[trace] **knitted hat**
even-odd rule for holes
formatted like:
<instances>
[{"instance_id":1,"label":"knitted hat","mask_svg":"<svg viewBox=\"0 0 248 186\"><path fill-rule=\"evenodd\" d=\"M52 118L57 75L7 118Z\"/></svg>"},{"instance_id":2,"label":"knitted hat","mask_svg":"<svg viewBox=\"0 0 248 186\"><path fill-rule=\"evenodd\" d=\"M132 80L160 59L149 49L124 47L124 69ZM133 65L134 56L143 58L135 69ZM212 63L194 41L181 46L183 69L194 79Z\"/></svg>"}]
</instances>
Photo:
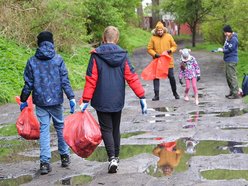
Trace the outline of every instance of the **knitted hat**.
<instances>
[{"instance_id":1,"label":"knitted hat","mask_svg":"<svg viewBox=\"0 0 248 186\"><path fill-rule=\"evenodd\" d=\"M37 39L38 47L43 41L47 41L53 43L54 43L53 38L53 34L51 32L47 31L44 31L40 33L39 34L37 37L38 41Z\"/></svg>"},{"instance_id":2,"label":"knitted hat","mask_svg":"<svg viewBox=\"0 0 248 186\"><path fill-rule=\"evenodd\" d=\"M186 48L184 49L183 49L179 51L181 54L181 59L182 61L186 61L190 60L191 56L189 53L191 50Z\"/></svg>"},{"instance_id":3,"label":"knitted hat","mask_svg":"<svg viewBox=\"0 0 248 186\"><path fill-rule=\"evenodd\" d=\"M156 30L160 29L164 29L164 27L163 23L159 21L156 25Z\"/></svg>"},{"instance_id":4,"label":"knitted hat","mask_svg":"<svg viewBox=\"0 0 248 186\"><path fill-rule=\"evenodd\" d=\"M223 27L223 31L226 32L231 32L229 33L233 32L231 26L229 25L227 25Z\"/></svg>"}]
</instances>

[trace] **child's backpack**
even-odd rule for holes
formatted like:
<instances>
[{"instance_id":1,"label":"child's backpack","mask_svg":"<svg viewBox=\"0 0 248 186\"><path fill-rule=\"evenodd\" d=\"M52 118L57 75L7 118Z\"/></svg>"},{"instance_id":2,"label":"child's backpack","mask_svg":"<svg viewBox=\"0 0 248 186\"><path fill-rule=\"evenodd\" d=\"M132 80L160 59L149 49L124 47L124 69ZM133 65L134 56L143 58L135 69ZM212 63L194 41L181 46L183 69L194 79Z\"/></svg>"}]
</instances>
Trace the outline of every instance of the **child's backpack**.
<instances>
[{"instance_id":1,"label":"child's backpack","mask_svg":"<svg viewBox=\"0 0 248 186\"><path fill-rule=\"evenodd\" d=\"M243 79L242 84L242 88L243 96L244 96L248 95L248 75L246 74L245 73Z\"/></svg>"}]
</instances>

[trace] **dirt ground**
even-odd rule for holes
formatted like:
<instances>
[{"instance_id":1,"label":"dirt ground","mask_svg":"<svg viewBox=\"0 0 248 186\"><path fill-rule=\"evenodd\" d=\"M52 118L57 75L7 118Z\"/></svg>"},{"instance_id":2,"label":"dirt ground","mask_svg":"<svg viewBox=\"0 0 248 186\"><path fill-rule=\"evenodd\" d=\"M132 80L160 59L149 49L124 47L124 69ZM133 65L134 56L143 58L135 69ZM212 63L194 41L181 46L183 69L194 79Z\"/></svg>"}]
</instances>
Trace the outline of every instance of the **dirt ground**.
<instances>
[{"instance_id":1,"label":"dirt ground","mask_svg":"<svg viewBox=\"0 0 248 186\"><path fill-rule=\"evenodd\" d=\"M242 109L247 108L242 99L232 100L226 99L224 95L228 93L228 89L225 78L224 71L224 65L222 59L222 55L205 51L196 51L192 50L192 55L196 57L201 69L201 79L198 84L200 99L200 103L197 107L194 103L192 88L190 91L190 101L186 103L183 99L184 87L178 83L178 64L179 54L175 52L175 73L177 84L178 92L181 98L179 100L175 100L171 91L168 79L161 81L160 100L155 102L151 100L153 96L153 86L151 81L147 81L141 80L146 92L148 108L148 116L141 116L139 101L131 90L127 86L126 93L126 101L122 116L121 133L125 133L141 131L145 131L147 133L120 140L122 145L147 144L156 144L176 140L182 138L193 138L196 140L210 140L231 141L248 143L247 123L248 115L244 114L232 117L216 117L213 113L225 112L234 109ZM145 173L147 169L150 165L155 165L158 159L155 155L145 153L127 159L121 160L118 173L109 175L107 172L107 162L88 161L72 154L71 158L72 162L68 169L61 168L59 161L52 164L53 171L47 175L41 176L38 174L39 166L39 161L24 161L17 163L0 164L0 180L4 178L15 178L24 175L29 175L34 179L22 185L56 185L59 180L79 175L87 175L93 178L91 182L84 185L104 185L109 186L116 185L120 186L139 185L153 186L172 185L189 185L210 186L214 185L219 186L236 185L243 186L248 185L248 181L243 179L227 180L207 180L201 176L201 172L205 170L221 169L240 170L248 170L248 155L236 153L230 154L223 154L215 156L195 156L190 159L189 164L189 168L186 172L176 173L171 176L155 177ZM0 107L0 126L9 123L14 123L19 113L19 107L15 104L8 104ZM151 61L151 57L147 54L145 48L137 49L131 59L139 75L145 67ZM194 128L185 128L184 125L189 124L188 120L192 112L199 112L199 120L193 122ZM27 156L30 154L37 157L40 155L38 150L31 152L25 152ZM82 90L80 90L75 93L78 101L82 93ZM158 123L155 117L159 114L163 114ZM168 108L167 113L155 108ZM67 112L69 108L67 100L64 106ZM152 139L161 137L161 141L155 141ZM91 106L89 110L96 116ZM184 47L180 44L179 48ZM67 185L73 185L72 182ZM234 159L236 163L232 163Z\"/></svg>"}]
</instances>

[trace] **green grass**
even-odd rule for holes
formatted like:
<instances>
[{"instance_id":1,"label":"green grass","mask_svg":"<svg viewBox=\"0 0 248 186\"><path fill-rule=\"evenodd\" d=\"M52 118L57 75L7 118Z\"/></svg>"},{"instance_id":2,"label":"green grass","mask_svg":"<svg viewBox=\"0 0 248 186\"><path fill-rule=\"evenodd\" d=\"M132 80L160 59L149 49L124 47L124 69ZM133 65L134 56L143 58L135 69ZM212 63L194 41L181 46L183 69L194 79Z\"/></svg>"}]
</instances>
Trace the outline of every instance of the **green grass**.
<instances>
[{"instance_id":1,"label":"green grass","mask_svg":"<svg viewBox=\"0 0 248 186\"><path fill-rule=\"evenodd\" d=\"M246 179L248 182L248 170L232 170L220 169L216 169L214 170L202 171L201 173L204 178L211 180L224 180L241 179Z\"/></svg>"},{"instance_id":2,"label":"green grass","mask_svg":"<svg viewBox=\"0 0 248 186\"><path fill-rule=\"evenodd\" d=\"M125 33L126 37L126 39L125 43L126 47L125 49L129 51L128 52L132 54L133 50L137 48L144 47L146 47L149 41L151 36L152 36L150 32L142 30L142 29L131 27L130 27L126 30L128 30L128 33Z\"/></svg>"},{"instance_id":3,"label":"green grass","mask_svg":"<svg viewBox=\"0 0 248 186\"><path fill-rule=\"evenodd\" d=\"M23 75L24 69L26 65L27 60L35 53L36 48L29 48L22 45L18 45L15 41L13 41L6 39L2 36L0 36L0 51L1 49L0 58L0 91L0 104L3 104L11 102L15 102L15 96L20 95L22 88L24 84ZM70 53L57 52L63 57L69 73L69 78L72 86L74 90L79 90L83 89L85 81L84 78L90 55L91 48L87 45L83 45ZM148 42L151 35L150 32L145 31L141 29L131 27L128 29L130 33L126 33L126 38L125 49L129 51L131 56L133 49L146 46Z\"/></svg>"},{"instance_id":4,"label":"green grass","mask_svg":"<svg viewBox=\"0 0 248 186\"><path fill-rule=\"evenodd\" d=\"M9 124L5 126L0 129L0 136L8 136L19 135L17 133L16 124Z\"/></svg>"}]
</instances>

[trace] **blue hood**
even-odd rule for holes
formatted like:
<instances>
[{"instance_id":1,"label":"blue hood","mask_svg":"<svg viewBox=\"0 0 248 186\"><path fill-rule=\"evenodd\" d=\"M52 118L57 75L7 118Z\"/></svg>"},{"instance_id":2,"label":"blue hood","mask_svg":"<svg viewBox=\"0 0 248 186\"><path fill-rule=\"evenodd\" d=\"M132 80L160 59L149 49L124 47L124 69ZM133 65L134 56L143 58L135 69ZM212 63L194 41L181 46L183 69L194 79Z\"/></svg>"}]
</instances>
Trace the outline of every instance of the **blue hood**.
<instances>
[{"instance_id":1,"label":"blue hood","mask_svg":"<svg viewBox=\"0 0 248 186\"><path fill-rule=\"evenodd\" d=\"M39 47L40 48L37 48L35 55L38 59L44 60L48 60L52 59L55 55L55 53L54 44L50 42L46 41L45 41L41 43Z\"/></svg>"},{"instance_id":2,"label":"blue hood","mask_svg":"<svg viewBox=\"0 0 248 186\"><path fill-rule=\"evenodd\" d=\"M115 44L109 43L105 44L103 44L100 46L95 50L95 54L100 58L106 63L111 66L114 67L120 66L123 62L123 61L127 59L127 51L123 50L122 48Z\"/></svg>"}]
</instances>

